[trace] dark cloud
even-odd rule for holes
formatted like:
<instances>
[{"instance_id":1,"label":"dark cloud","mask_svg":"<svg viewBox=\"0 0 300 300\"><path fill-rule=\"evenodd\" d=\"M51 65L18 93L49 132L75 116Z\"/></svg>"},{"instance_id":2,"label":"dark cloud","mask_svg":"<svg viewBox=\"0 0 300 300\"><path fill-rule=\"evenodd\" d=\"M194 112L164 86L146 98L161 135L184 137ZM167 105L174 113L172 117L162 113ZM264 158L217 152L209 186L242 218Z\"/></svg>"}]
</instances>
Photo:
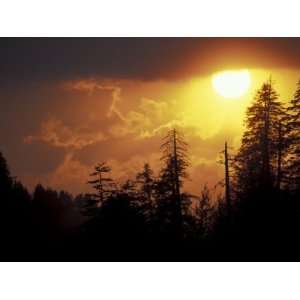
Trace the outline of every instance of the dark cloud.
<instances>
[{"instance_id":1,"label":"dark cloud","mask_svg":"<svg viewBox=\"0 0 300 300\"><path fill-rule=\"evenodd\" d=\"M73 79L90 76L109 78L162 79L179 78L196 74L200 75L212 71L217 68L241 66L258 67L300 67L300 38L0 38L0 68L1 82L11 82L15 80L23 81L32 80Z\"/></svg>"}]
</instances>

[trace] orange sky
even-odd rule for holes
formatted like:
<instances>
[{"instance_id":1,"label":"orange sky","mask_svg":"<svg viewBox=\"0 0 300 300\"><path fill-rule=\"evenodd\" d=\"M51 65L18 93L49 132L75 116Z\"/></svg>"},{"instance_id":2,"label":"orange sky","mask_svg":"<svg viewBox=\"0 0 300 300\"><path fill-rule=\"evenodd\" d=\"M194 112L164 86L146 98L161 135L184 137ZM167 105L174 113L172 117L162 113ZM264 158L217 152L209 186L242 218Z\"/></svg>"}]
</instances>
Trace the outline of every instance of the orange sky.
<instances>
[{"instance_id":1,"label":"orange sky","mask_svg":"<svg viewBox=\"0 0 300 300\"><path fill-rule=\"evenodd\" d=\"M2 150L7 158L13 174L17 176L32 189L38 182L59 189L65 189L75 193L89 191L86 182L94 164L100 161L106 161L112 168L112 176L118 181L130 178L147 162L157 171L160 167L159 150L161 139L168 127L176 125L181 128L189 145L189 154L192 166L188 169L191 178L186 181L185 189L197 195L205 182L211 187L223 178L223 167L216 162L226 139L233 150L238 148L243 128L244 113L255 92L271 73L281 98L285 102L292 97L297 82L300 76L299 68L290 66L290 62L284 63L282 52L273 60L279 62L271 68L263 62L263 52L256 53L257 62L253 63L255 56L249 57L249 49L240 57L236 57L238 68L248 69L251 76L251 84L249 90L239 99L226 99L216 93L212 85L212 75L220 70L235 69L235 64L229 65L228 61L232 61L239 48L231 48L224 42L223 56L210 56L199 51L199 57L195 54L197 49L193 49L189 56L177 54L180 59L174 61L169 71L175 71L176 76L162 76L168 71L157 67L158 76L119 76L80 72L73 76L68 75L70 69L68 59L56 62L62 70L48 70L47 75L42 81L34 77L43 69L43 64L35 65L29 81L14 78L0 85L1 100L4 105L1 115L4 122L0 133L3 143ZM141 61L141 72L149 70L151 62ZM138 69L136 65L128 65L128 70ZM201 62L205 58L205 72L201 68ZM84 65L79 60L80 70L84 69ZM92 57L80 57L83 61ZM239 50L246 48L243 43ZM254 41L250 48L259 42ZM137 52L140 48L130 49ZM126 55L131 52L126 48ZM169 66L162 61L161 65ZM213 52L220 54L222 50ZM164 47L160 52L165 53Z\"/></svg>"},{"instance_id":2,"label":"orange sky","mask_svg":"<svg viewBox=\"0 0 300 300\"><path fill-rule=\"evenodd\" d=\"M86 191L88 187L85 183L89 172L97 161L107 161L112 167L112 175L116 180L121 181L131 177L142 168L144 162L149 162L155 170L159 170L159 150L160 140L170 126L176 125L182 130L189 145L189 155L191 160L190 175L185 188L197 194L205 182L213 186L223 177L223 169L217 162L225 140L236 150L243 130L243 122L245 109L250 102L255 91L268 76L272 74L283 100L289 99L292 95L299 72L281 69L275 70L268 70L250 69L251 79L251 85L246 94L237 99L226 99L216 93L211 82L212 75L204 77L197 77L179 81L151 81L121 80L117 82L94 79L61 82L54 86L60 99L60 106L47 113L47 116L31 134L24 137L24 143L33 146L39 143L43 143L53 148L59 149L64 152L61 162L50 172L41 177L32 177L25 175L23 179L31 185L40 181L53 187L71 190L75 192ZM285 78L289 78L288 85Z\"/></svg>"}]
</instances>

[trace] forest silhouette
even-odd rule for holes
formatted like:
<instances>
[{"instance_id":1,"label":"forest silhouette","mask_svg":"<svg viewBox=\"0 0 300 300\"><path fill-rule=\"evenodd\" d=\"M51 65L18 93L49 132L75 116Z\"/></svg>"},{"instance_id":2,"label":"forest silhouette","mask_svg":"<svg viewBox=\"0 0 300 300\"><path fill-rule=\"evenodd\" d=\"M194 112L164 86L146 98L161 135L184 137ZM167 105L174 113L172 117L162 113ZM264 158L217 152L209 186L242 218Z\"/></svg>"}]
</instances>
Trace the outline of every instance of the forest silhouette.
<instances>
[{"instance_id":1,"label":"forest silhouette","mask_svg":"<svg viewBox=\"0 0 300 300\"><path fill-rule=\"evenodd\" d=\"M188 147L180 128L171 128L162 139L161 148L161 168L157 177L148 163L132 178L121 184L114 181L111 175L113 171L104 161L96 164L86 183L92 187L93 193L84 193L74 196L66 191L56 191L38 184L31 195L18 179L11 175L5 158L0 152L0 184L1 212L0 223L1 245L0 252L1 260L24 261L46 260L73 261L220 261L250 261L299 260L300 256L300 156L300 80L297 85L294 97L287 104L280 101L271 78L262 84L246 112L245 127L240 148L234 152L224 140L224 149L220 149L224 168L223 193L215 199L207 186L199 187L200 197L182 191L183 184L188 176L187 170L189 166Z\"/></svg>"}]
</instances>

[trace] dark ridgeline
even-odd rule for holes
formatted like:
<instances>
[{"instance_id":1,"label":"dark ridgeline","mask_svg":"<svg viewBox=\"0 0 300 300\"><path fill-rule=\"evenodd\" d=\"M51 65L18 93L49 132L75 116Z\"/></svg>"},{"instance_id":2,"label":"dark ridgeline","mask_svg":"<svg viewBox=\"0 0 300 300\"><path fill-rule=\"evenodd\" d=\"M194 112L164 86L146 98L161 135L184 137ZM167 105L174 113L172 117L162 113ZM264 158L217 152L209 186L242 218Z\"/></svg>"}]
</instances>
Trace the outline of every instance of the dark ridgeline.
<instances>
[{"instance_id":1,"label":"dark ridgeline","mask_svg":"<svg viewBox=\"0 0 300 300\"><path fill-rule=\"evenodd\" d=\"M298 241L300 230L300 80L293 98L286 106L281 102L274 88L274 84L270 78L258 91L246 113L245 130L240 147L235 154L228 148L227 141L223 152L224 178L224 195L213 200L212 193L206 185L200 191L199 197L183 192L182 186L186 177L189 164L186 142L178 129L171 129L163 139L161 149L162 155L161 159L162 167L157 177L147 162L143 168L135 177L121 184L115 183L110 176L111 168L104 163L97 164L88 182L96 191L91 194L81 194L75 197L64 191L56 191L38 184L32 196L21 183L11 176L5 158L0 154L1 242L1 260L196 260L300 260L300 246Z\"/></svg>"}]
</instances>

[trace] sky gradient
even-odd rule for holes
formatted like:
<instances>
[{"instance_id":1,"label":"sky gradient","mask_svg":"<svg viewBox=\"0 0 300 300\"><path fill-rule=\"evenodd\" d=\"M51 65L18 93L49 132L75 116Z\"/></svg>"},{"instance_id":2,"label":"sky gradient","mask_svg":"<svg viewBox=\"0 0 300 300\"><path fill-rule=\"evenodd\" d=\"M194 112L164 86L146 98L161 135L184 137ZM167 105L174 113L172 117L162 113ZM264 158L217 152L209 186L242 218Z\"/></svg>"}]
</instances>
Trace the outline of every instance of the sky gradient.
<instances>
[{"instance_id":1,"label":"sky gradient","mask_svg":"<svg viewBox=\"0 0 300 300\"><path fill-rule=\"evenodd\" d=\"M197 194L206 182L211 188L223 177L223 169L217 162L225 140L227 140L233 151L238 148L243 129L244 113L257 89L271 74L282 101L286 102L292 97L300 74L300 39L296 38L94 38L39 39L23 38L12 39L0 38L0 96L1 106L0 149L8 160L12 173L20 179L31 189L38 183L58 189L65 189L75 194L88 191L86 183L89 174L96 162L105 161L112 167L112 176L119 181L132 177L146 161L157 171L160 166L159 145L166 130L175 125L182 129L188 143L191 166L189 170L190 178L185 185L185 189ZM225 99L216 93L210 80L215 72L235 69L248 69L251 76L251 84L248 92L238 99Z\"/></svg>"}]
</instances>

